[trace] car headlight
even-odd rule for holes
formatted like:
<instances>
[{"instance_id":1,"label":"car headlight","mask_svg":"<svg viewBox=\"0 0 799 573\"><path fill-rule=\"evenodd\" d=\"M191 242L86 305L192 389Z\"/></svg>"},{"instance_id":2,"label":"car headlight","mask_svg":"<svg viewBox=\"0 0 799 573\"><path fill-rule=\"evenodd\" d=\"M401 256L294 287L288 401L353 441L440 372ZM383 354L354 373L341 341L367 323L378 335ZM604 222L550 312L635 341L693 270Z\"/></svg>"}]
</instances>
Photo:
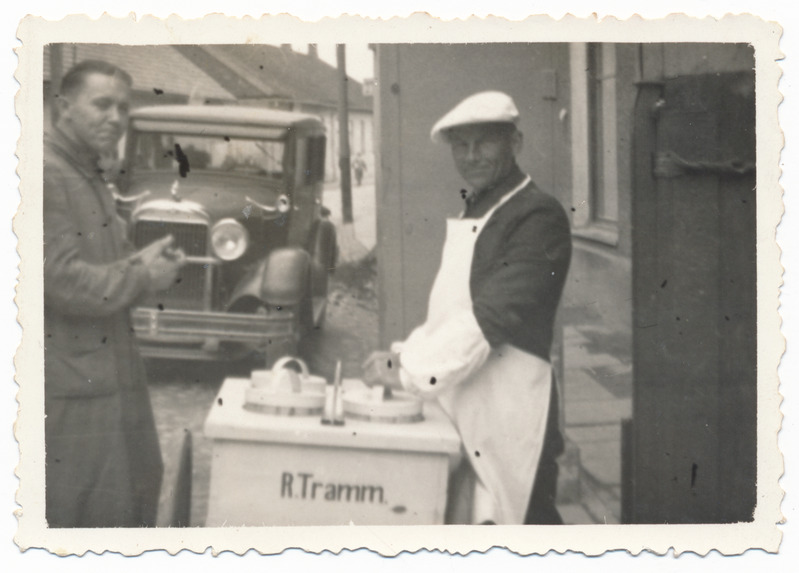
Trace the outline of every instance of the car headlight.
<instances>
[{"instance_id":1,"label":"car headlight","mask_svg":"<svg viewBox=\"0 0 799 573\"><path fill-rule=\"evenodd\" d=\"M247 230L238 222L231 218L219 220L212 228L211 237L212 248L215 255L219 258L225 261L231 261L239 258L246 252L249 241Z\"/></svg>"}]
</instances>

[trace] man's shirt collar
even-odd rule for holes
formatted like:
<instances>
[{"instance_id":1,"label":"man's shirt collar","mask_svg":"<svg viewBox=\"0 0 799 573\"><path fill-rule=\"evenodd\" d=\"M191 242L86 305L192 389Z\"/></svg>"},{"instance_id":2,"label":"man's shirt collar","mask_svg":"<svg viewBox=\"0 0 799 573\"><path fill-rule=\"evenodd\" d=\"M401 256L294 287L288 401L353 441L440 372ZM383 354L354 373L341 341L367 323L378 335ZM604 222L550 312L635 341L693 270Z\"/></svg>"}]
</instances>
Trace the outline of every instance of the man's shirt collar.
<instances>
[{"instance_id":1,"label":"man's shirt collar","mask_svg":"<svg viewBox=\"0 0 799 573\"><path fill-rule=\"evenodd\" d=\"M478 218L482 216L508 192L521 183L526 176L516 164L510 173L503 179L493 187L479 191L465 197L465 204L466 202L463 218Z\"/></svg>"}]
</instances>

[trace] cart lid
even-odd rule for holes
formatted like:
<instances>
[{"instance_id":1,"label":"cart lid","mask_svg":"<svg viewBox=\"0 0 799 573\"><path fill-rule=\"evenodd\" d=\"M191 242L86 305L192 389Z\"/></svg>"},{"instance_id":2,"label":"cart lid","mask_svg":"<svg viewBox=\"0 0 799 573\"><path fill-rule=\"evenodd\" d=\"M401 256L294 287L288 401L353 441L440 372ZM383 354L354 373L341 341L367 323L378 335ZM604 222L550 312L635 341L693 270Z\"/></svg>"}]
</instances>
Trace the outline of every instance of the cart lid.
<instances>
[{"instance_id":1,"label":"cart lid","mask_svg":"<svg viewBox=\"0 0 799 573\"><path fill-rule=\"evenodd\" d=\"M206 436L219 440L233 440L313 446L445 454L459 457L461 446L460 437L451 421L435 402L424 403L424 420L418 423L400 424L384 423L347 419L344 426L321 425L320 416L276 416L244 410L246 389L250 387L250 380L245 378L228 378L223 383L206 420L204 430ZM345 381L345 386L352 381Z\"/></svg>"}]
</instances>

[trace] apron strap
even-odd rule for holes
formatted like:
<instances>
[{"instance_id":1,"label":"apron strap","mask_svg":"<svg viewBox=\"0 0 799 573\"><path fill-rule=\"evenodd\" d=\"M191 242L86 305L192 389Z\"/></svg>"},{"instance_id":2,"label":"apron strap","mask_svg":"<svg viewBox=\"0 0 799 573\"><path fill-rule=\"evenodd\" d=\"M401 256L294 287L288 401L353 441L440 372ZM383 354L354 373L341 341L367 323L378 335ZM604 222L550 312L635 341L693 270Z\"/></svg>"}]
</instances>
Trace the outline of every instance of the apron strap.
<instances>
[{"instance_id":1,"label":"apron strap","mask_svg":"<svg viewBox=\"0 0 799 573\"><path fill-rule=\"evenodd\" d=\"M482 222L488 220L495 211L509 200L518 192L527 186L531 181L530 175L526 175L524 179L521 183L501 197L499 201L486 212L478 221ZM465 211L461 211L457 219L463 219Z\"/></svg>"}]
</instances>

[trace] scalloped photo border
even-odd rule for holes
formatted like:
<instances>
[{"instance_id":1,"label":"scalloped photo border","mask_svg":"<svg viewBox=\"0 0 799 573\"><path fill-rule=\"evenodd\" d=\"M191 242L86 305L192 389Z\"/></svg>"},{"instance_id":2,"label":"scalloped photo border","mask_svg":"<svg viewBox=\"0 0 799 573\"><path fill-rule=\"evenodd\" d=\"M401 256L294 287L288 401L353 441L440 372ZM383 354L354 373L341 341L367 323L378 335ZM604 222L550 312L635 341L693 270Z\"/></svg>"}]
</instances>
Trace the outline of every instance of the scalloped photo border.
<instances>
[{"instance_id":1,"label":"scalloped photo border","mask_svg":"<svg viewBox=\"0 0 799 573\"><path fill-rule=\"evenodd\" d=\"M16 297L24 337L15 357L19 410L14 432L19 443L16 544L22 549L43 548L58 555L111 552L134 556L150 550L242 553L252 550L273 555L290 547L313 553L367 548L385 556L425 549L464 554L501 547L522 555L572 551L594 556L618 549L633 553L652 552L739 554L753 547L776 553L780 547L783 457L776 442L782 419L777 369L785 346L778 309L782 270L775 234L783 212L779 162L783 139L777 115L780 76L779 25L748 15L698 19L679 15L656 20L634 17L627 20L534 16L518 22L496 17L443 21L422 13L408 17L379 20L347 16L310 23L288 15L238 19L214 14L198 19L139 17L91 19L77 14L56 22L30 16L21 22L16 108L22 127L18 148L21 202L14 220L20 258L20 280ZM546 42L742 42L754 45L756 62L757 146L758 485L758 498L754 522L722 525L618 525L526 526L292 527L250 527L163 529L48 529L44 516L43 341L42 220L43 46L49 43L190 44L204 43L343 43L356 36L359 42L389 43Z\"/></svg>"}]
</instances>

